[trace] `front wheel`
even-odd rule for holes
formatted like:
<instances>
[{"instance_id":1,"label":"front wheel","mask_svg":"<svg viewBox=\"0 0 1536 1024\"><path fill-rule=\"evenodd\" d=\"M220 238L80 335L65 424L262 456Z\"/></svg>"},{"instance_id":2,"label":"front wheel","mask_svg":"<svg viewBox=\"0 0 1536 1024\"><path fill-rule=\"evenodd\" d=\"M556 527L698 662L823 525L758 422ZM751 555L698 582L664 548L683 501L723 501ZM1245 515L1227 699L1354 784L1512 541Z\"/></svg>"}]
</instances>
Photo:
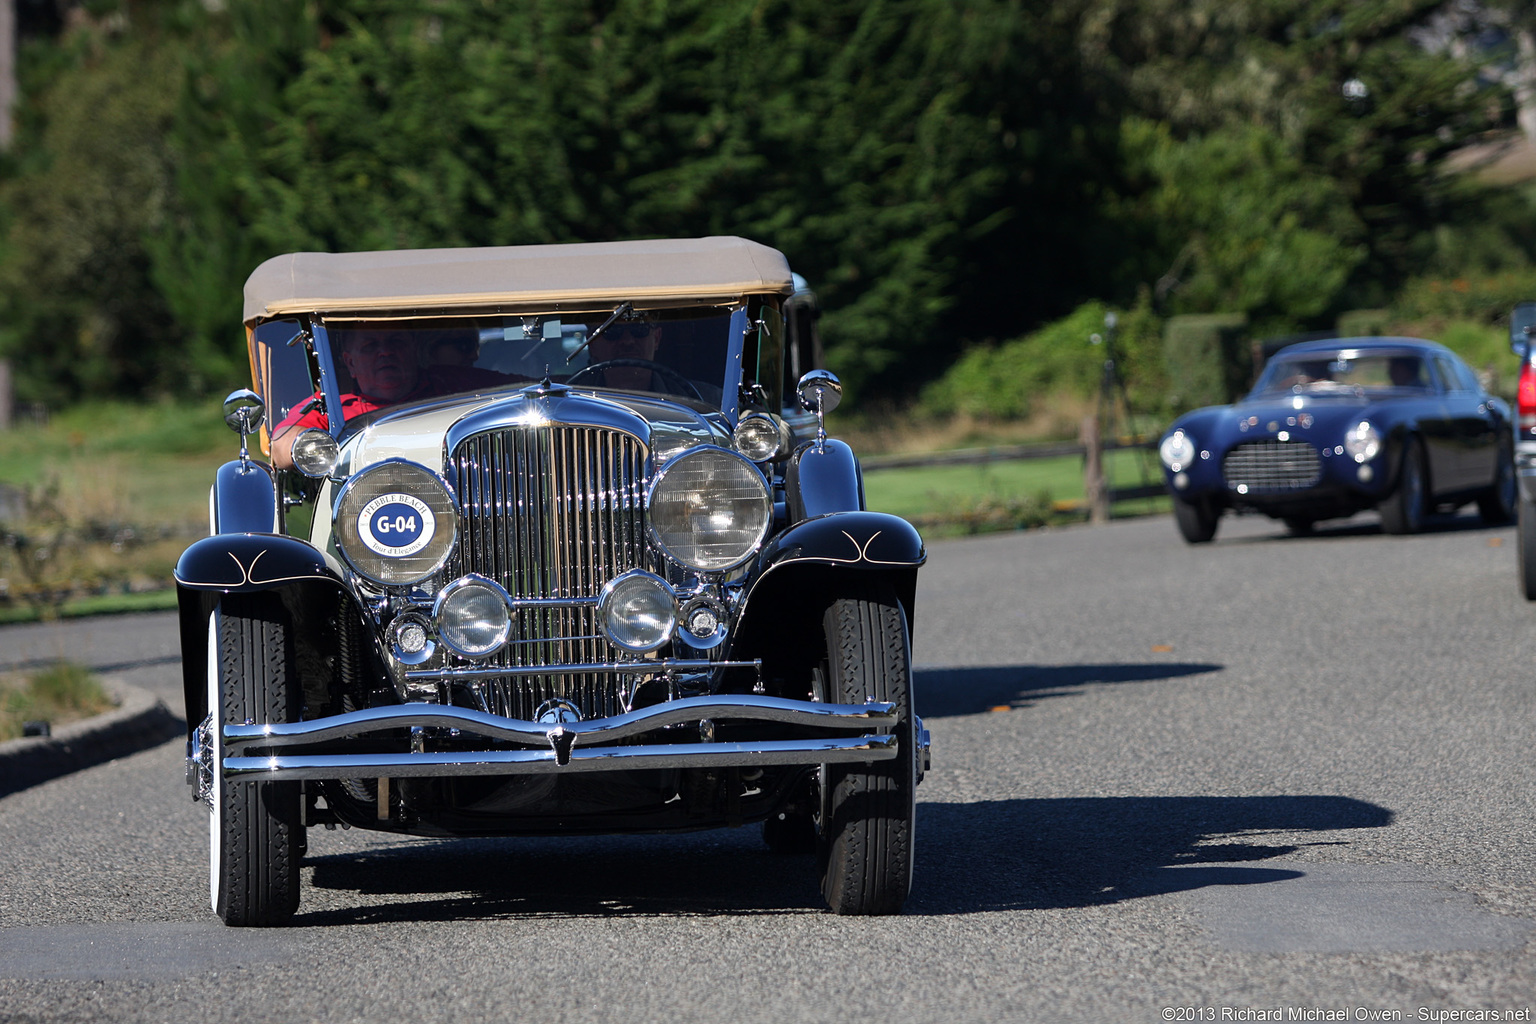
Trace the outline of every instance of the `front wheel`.
<instances>
[{"instance_id":1,"label":"front wheel","mask_svg":"<svg viewBox=\"0 0 1536 1024\"><path fill-rule=\"evenodd\" d=\"M210 720L210 896L213 909L229 926L268 926L284 924L295 912L299 902L299 869L303 846L299 785L293 782L233 782L224 777L222 723L247 721L278 722L297 721L299 689L294 679L292 647L287 612L273 595L230 595L223 600L211 623L208 680Z\"/></svg>"},{"instance_id":2,"label":"front wheel","mask_svg":"<svg viewBox=\"0 0 1536 1024\"><path fill-rule=\"evenodd\" d=\"M1206 543L1212 540L1216 532L1220 513L1208 499L1198 499L1189 503L1175 496L1173 500L1173 510L1178 530L1185 541L1191 544Z\"/></svg>"},{"instance_id":3,"label":"front wheel","mask_svg":"<svg viewBox=\"0 0 1536 1024\"><path fill-rule=\"evenodd\" d=\"M1518 496L1518 485L1515 474L1514 459L1510 444L1502 443L1499 447L1495 476L1492 486L1477 499L1480 516L1484 523L1490 525L1506 525L1515 519Z\"/></svg>"},{"instance_id":4,"label":"front wheel","mask_svg":"<svg viewBox=\"0 0 1536 1024\"><path fill-rule=\"evenodd\" d=\"M859 595L835 600L823 617L827 647L824 698L847 704L871 700L895 703L898 710L898 755L894 759L864 764L829 764L822 767L819 855L824 896L834 913L854 915L899 914L909 890L912 876L916 777L915 734L910 689L910 656L905 616L889 585L876 585Z\"/></svg>"},{"instance_id":5,"label":"front wheel","mask_svg":"<svg viewBox=\"0 0 1536 1024\"><path fill-rule=\"evenodd\" d=\"M1422 446L1415 437L1405 443L1397 486L1392 493L1379 507L1383 531L1392 534L1412 534L1422 530L1426 516L1427 490Z\"/></svg>"}]
</instances>

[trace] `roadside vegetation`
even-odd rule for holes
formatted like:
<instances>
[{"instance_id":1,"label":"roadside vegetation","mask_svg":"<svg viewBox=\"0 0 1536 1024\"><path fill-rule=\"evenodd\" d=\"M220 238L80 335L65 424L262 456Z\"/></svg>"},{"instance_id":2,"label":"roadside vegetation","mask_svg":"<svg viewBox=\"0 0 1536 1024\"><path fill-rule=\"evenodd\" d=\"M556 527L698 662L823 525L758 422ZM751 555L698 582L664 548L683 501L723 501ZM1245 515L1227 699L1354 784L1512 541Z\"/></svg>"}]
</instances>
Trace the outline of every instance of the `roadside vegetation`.
<instances>
[{"instance_id":1,"label":"roadside vegetation","mask_svg":"<svg viewBox=\"0 0 1536 1024\"><path fill-rule=\"evenodd\" d=\"M167 589L175 562L187 544L206 533L208 489L214 468L234 454L233 436L221 420L218 403L203 399L186 403L137 404L120 401L75 405L43 424L23 422L0 432L0 622L173 606Z\"/></svg>"},{"instance_id":2,"label":"roadside vegetation","mask_svg":"<svg viewBox=\"0 0 1536 1024\"><path fill-rule=\"evenodd\" d=\"M0 675L0 742L22 736L25 723L37 721L47 722L51 728L109 710L113 704L100 682L88 669L68 661L60 661L46 668L26 674Z\"/></svg>"}]
</instances>

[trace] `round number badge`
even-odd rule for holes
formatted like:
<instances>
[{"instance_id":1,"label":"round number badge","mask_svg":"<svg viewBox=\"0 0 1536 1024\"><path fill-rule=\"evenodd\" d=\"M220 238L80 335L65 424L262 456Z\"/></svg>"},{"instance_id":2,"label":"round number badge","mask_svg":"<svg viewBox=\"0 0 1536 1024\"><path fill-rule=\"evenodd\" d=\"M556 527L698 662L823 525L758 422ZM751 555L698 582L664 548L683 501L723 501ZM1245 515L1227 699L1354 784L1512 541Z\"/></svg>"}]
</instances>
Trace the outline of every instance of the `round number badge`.
<instances>
[{"instance_id":1,"label":"round number badge","mask_svg":"<svg viewBox=\"0 0 1536 1024\"><path fill-rule=\"evenodd\" d=\"M422 550L431 540L435 532L435 518L429 506L411 494L391 493L378 496L366 504L359 514L357 522L358 534L365 546L380 556L395 558L410 556Z\"/></svg>"}]
</instances>

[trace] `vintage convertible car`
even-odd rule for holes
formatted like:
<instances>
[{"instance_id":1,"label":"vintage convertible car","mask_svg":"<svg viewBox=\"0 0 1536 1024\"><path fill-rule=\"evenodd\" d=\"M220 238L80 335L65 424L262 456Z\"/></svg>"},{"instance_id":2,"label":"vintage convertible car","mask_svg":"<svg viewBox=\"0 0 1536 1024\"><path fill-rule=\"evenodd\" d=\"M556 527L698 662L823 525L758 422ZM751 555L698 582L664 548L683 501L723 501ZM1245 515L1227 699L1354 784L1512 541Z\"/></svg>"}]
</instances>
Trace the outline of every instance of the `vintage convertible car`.
<instances>
[{"instance_id":1,"label":"vintage convertible car","mask_svg":"<svg viewBox=\"0 0 1536 1024\"><path fill-rule=\"evenodd\" d=\"M247 280L244 311L255 388L229 396L225 418L241 435L240 457L220 468L210 494L211 536L189 547L176 566L188 721L188 781L210 809L211 903L228 925L278 925L296 912L307 827L345 825L428 837L685 831L760 822L770 848L818 853L823 894L837 913L882 914L900 911L911 881L915 789L929 760L929 737L912 707L909 640L923 541L905 520L865 510L859 464L849 447L824 432L841 387L816 361L815 308L778 251L736 237L473 249L286 255L264 263ZM273 464L253 459L246 436L258 432Z\"/></svg>"},{"instance_id":2,"label":"vintage convertible car","mask_svg":"<svg viewBox=\"0 0 1536 1024\"><path fill-rule=\"evenodd\" d=\"M1515 484L1509 410L1506 402L1487 393L1469 367L1444 346L1416 338L1337 338L1288 346L1272 356L1250 394L1235 405L1203 408L1180 417L1161 439L1160 456L1179 532L1190 544L1211 541L1223 511L1256 512L1283 520L1293 532L1308 532L1316 521L1376 508L1387 533L1412 533L1421 529L1428 513L1475 501L1485 522L1506 524L1514 514Z\"/></svg>"}]
</instances>

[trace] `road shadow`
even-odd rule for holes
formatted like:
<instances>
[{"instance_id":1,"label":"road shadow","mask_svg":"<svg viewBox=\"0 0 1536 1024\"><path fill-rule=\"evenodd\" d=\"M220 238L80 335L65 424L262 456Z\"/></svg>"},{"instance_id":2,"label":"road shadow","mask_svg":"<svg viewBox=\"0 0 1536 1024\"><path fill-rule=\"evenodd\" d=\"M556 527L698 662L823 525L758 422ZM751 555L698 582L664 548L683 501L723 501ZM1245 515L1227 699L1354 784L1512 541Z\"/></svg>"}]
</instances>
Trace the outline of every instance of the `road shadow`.
<instances>
[{"instance_id":1,"label":"road shadow","mask_svg":"<svg viewBox=\"0 0 1536 1024\"><path fill-rule=\"evenodd\" d=\"M306 858L315 890L334 890L338 901L357 905L301 912L291 921L294 927L421 921L563 918L700 917L816 913L822 909L814 856L778 856L763 846L758 825L680 835L488 839L413 842L365 852ZM305 894L305 904L320 902Z\"/></svg>"},{"instance_id":2,"label":"road shadow","mask_svg":"<svg viewBox=\"0 0 1536 1024\"><path fill-rule=\"evenodd\" d=\"M1327 520L1316 523L1309 531L1292 532L1277 520L1273 521L1275 529L1270 533L1224 537L1218 532L1216 543L1228 545L1256 544L1349 538L1366 536L1393 537L1382 529L1379 518L1375 514L1364 513L1348 519ZM1444 534L1494 532L1508 529L1508 525L1491 525L1484 523L1476 511L1438 514L1426 517L1420 534ZM1411 542L1412 536L1403 537Z\"/></svg>"},{"instance_id":3,"label":"road shadow","mask_svg":"<svg viewBox=\"0 0 1536 1024\"><path fill-rule=\"evenodd\" d=\"M942 915L1098 906L1206 886L1261 884L1300 877L1298 871L1263 867L1263 860L1291 855L1304 846L1348 844L1347 830L1388 826L1394 815L1386 808L1338 795L1251 797L1155 797L1028 799L956 803L919 803L916 879L907 914ZM692 917L823 913L814 855L779 856L763 848L756 827L676 836L425 841L307 859L315 892L305 903L347 904L300 912L294 927L417 921L616 917Z\"/></svg>"},{"instance_id":4,"label":"road shadow","mask_svg":"<svg viewBox=\"0 0 1536 1024\"><path fill-rule=\"evenodd\" d=\"M1263 860L1287 856L1308 845L1347 845L1349 837L1329 834L1390 825L1394 813L1377 805L1342 796L1300 795L1252 797L1203 796L1030 799L920 805L917 873L923 884L915 888L908 912L942 915L1011 910L1090 907L1215 885L1261 884L1298 877L1299 872L1262 867Z\"/></svg>"},{"instance_id":5,"label":"road shadow","mask_svg":"<svg viewBox=\"0 0 1536 1024\"><path fill-rule=\"evenodd\" d=\"M913 671L914 706L924 719L983 713L998 706L1026 706L1041 699L1071 695L1087 685L1154 682L1222 671L1225 667L1217 663L1170 662L1119 664L1028 665L972 667L918 667Z\"/></svg>"}]
</instances>

